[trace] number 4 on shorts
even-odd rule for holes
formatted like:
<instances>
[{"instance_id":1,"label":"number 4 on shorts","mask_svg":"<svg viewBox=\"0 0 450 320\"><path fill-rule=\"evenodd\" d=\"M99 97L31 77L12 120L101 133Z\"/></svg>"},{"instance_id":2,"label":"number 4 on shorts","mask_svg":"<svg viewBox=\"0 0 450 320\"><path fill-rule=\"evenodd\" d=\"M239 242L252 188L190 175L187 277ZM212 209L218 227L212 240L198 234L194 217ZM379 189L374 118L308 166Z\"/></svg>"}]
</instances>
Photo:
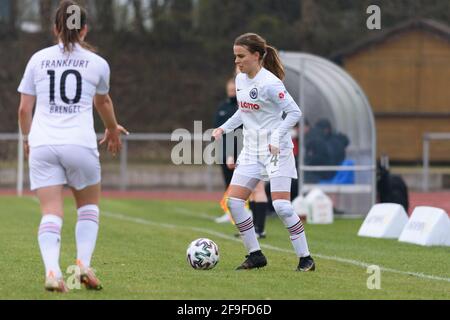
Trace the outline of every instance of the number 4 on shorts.
<instances>
[{"instance_id":1,"label":"number 4 on shorts","mask_svg":"<svg viewBox=\"0 0 450 320\"><path fill-rule=\"evenodd\" d=\"M279 162L278 155L272 155L270 162L271 166L270 166L271 168L270 173L273 174L277 172L278 170L278 164Z\"/></svg>"},{"instance_id":2,"label":"number 4 on shorts","mask_svg":"<svg viewBox=\"0 0 450 320\"><path fill-rule=\"evenodd\" d=\"M278 163L278 155L273 155L271 159L270 163L272 163L274 167L276 167Z\"/></svg>"}]
</instances>

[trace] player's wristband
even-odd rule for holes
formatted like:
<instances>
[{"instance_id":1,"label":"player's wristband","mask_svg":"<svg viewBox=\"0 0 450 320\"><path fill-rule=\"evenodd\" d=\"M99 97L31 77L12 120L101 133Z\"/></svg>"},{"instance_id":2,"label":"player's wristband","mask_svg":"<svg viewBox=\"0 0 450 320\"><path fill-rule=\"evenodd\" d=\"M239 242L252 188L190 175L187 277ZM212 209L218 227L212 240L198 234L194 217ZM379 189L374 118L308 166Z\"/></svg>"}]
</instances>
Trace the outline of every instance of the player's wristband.
<instances>
[{"instance_id":1,"label":"player's wristband","mask_svg":"<svg viewBox=\"0 0 450 320\"><path fill-rule=\"evenodd\" d=\"M28 135L23 135L22 138L23 143L24 142L28 142Z\"/></svg>"}]
</instances>

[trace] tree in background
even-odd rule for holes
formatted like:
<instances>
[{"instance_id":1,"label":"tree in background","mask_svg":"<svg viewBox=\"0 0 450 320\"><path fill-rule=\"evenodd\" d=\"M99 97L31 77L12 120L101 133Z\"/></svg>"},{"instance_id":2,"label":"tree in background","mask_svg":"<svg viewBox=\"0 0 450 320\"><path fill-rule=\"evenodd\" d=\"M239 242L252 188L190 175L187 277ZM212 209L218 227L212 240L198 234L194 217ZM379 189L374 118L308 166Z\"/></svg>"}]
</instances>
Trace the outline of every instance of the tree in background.
<instances>
[{"instance_id":1,"label":"tree in background","mask_svg":"<svg viewBox=\"0 0 450 320\"><path fill-rule=\"evenodd\" d=\"M94 2L95 6L95 12L97 13L96 20L96 26L99 31L109 33L114 32L115 28L114 2L114 1L98 0Z\"/></svg>"},{"instance_id":2,"label":"tree in background","mask_svg":"<svg viewBox=\"0 0 450 320\"><path fill-rule=\"evenodd\" d=\"M190 43L200 45L215 56L228 49L235 36L250 31L259 33L279 49L290 50L301 50L326 56L376 31L368 31L365 23L367 18L366 9L371 4L380 5L382 12L382 28L384 29L412 18L432 18L445 22L450 20L450 0L363 0L359 1L347 0L323 0L319 1L309 0L244 0L234 1L212 0L78 0L80 4L87 7L92 25L91 30L110 35L115 32L132 33L134 39L141 37L158 45L173 45ZM11 15L9 30L16 28L23 11L30 11L26 7L38 2L38 18L43 32L48 32L52 23L51 19L59 0L0 0L0 10L18 13Z\"/></svg>"},{"instance_id":3,"label":"tree in background","mask_svg":"<svg viewBox=\"0 0 450 320\"><path fill-rule=\"evenodd\" d=\"M223 98L223 82L232 74L234 59L231 44L237 36L245 32L257 32L266 38L268 42L280 50L304 51L328 57L333 53L380 31L368 30L366 26L367 8L370 4L380 5L382 12L382 31L415 17L435 19L444 23L450 22L450 0L319 0L243 0L235 1L213 0L77 0L88 9L91 32L89 36L108 60L115 75L112 79L113 92L118 110L127 122L133 124L133 131L167 131L179 127L189 127L194 119L211 119L212 107ZM4 61L0 66L0 126L4 132L17 130L16 111L9 106L17 104L16 89L30 55L50 43L52 16L59 0L0 0L0 61ZM5 33L12 34L8 29L18 30L16 37L5 37ZM166 110L176 110L168 118Z\"/></svg>"},{"instance_id":4,"label":"tree in background","mask_svg":"<svg viewBox=\"0 0 450 320\"><path fill-rule=\"evenodd\" d=\"M49 0L40 0L39 3L40 22L41 24L42 32L49 34L51 31L53 26L53 22L52 19L54 10L55 1Z\"/></svg>"},{"instance_id":5,"label":"tree in background","mask_svg":"<svg viewBox=\"0 0 450 320\"><path fill-rule=\"evenodd\" d=\"M151 33L152 33L152 38L159 44L175 46L192 41L193 37L193 25L194 13L192 0L164 0L166 1L151 0L151 19L153 26Z\"/></svg>"},{"instance_id":6,"label":"tree in background","mask_svg":"<svg viewBox=\"0 0 450 320\"><path fill-rule=\"evenodd\" d=\"M17 5L17 1L11 0L2 0L0 3L0 35L16 35L17 27L17 16L18 10Z\"/></svg>"},{"instance_id":7,"label":"tree in background","mask_svg":"<svg viewBox=\"0 0 450 320\"><path fill-rule=\"evenodd\" d=\"M9 33L15 34L17 29L17 16L18 12L17 1L11 0L9 0L10 10L10 15L9 24L8 29L7 27Z\"/></svg>"},{"instance_id":8,"label":"tree in background","mask_svg":"<svg viewBox=\"0 0 450 320\"><path fill-rule=\"evenodd\" d=\"M137 33L141 34L145 34L146 30L144 24L144 16L142 2L141 0L132 0L132 2L134 9L135 16L134 19L134 28Z\"/></svg>"}]
</instances>

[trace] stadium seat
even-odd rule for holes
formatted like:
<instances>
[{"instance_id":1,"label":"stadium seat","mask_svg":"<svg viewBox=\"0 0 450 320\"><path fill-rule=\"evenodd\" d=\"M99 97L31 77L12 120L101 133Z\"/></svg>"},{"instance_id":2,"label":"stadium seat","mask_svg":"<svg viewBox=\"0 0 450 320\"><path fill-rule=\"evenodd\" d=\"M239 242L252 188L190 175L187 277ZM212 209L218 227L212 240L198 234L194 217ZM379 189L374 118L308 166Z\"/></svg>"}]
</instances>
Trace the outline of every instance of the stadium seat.
<instances>
[{"instance_id":1,"label":"stadium seat","mask_svg":"<svg viewBox=\"0 0 450 320\"><path fill-rule=\"evenodd\" d=\"M353 170L350 170L346 171L338 171L335 176L331 179L325 180L320 180L319 184L354 184L355 182L355 177L354 172ZM341 164L341 166L354 166L355 162L354 161L350 159L345 159Z\"/></svg>"}]
</instances>

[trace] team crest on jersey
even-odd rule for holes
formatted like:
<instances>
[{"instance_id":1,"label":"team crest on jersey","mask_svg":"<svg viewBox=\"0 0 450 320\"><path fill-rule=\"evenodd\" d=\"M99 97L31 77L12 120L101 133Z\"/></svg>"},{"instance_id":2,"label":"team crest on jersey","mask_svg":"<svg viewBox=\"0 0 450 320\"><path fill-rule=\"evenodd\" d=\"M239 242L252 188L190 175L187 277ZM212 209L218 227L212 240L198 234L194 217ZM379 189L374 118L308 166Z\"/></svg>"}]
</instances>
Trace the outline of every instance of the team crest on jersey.
<instances>
[{"instance_id":1,"label":"team crest on jersey","mask_svg":"<svg viewBox=\"0 0 450 320\"><path fill-rule=\"evenodd\" d=\"M258 90L259 89L255 88L251 90L250 93L250 97L253 99L257 99L258 97Z\"/></svg>"}]
</instances>

